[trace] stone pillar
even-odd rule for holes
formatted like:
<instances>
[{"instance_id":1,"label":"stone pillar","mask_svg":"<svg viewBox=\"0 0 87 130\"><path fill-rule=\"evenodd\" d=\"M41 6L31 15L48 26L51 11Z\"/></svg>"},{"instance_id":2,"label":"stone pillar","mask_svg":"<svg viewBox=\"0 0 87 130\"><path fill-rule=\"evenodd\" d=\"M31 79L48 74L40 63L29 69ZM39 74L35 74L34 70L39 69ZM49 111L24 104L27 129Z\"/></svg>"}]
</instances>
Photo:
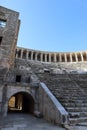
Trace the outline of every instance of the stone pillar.
<instances>
[{"instance_id":1,"label":"stone pillar","mask_svg":"<svg viewBox=\"0 0 87 130\"><path fill-rule=\"evenodd\" d=\"M70 62L72 62L72 54L70 52Z\"/></svg>"},{"instance_id":2,"label":"stone pillar","mask_svg":"<svg viewBox=\"0 0 87 130\"><path fill-rule=\"evenodd\" d=\"M33 50L31 53L31 60L33 60Z\"/></svg>"},{"instance_id":3,"label":"stone pillar","mask_svg":"<svg viewBox=\"0 0 87 130\"><path fill-rule=\"evenodd\" d=\"M26 58L28 61L28 53L29 53L27 49Z\"/></svg>"},{"instance_id":4,"label":"stone pillar","mask_svg":"<svg viewBox=\"0 0 87 130\"><path fill-rule=\"evenodd\" d=\"M35 86L37 87L34 87L34 95L35 101L34 104L35 102L34 107L34 111L39 111L39 86Z\"/></svg>"},{"instance_id":5,"label":"stone pillar","mask_svg":"<svg viewBox=\"0 0 87 130\"><path fill-rule=\"evenodd\" d=\"M81 61L83 62L83 57L82 52L80 53L81 57Z\"/></svg>"},{"instance_id":6,"label":"stone pillar","mask_svg":"<svg viewBox=\"0 0 87 130\"><path fill-rule=\"evenodd\" d=\"M37 62L37 51L35 54L35 59Z\"/></svg>"},{"instance_id":7,"label":"stone pillar","mask_svg":"<svg viewBox=\"0 0 87 130\"><path fill-rule=\"evenodd\" d=\"M65 52L64 56L65 58L65 62L67 62L67 57Z\"/></svg>"},{"instance_id":8,"label":"stone pillar","mask_svg":"<svg viewBox=\"0 0 87 130\"><path fill-rule=\"evenodd\" d=\"M51 53L49 53L49 62L51 62Z\"/></svg>"},{"instance_id":9,"label":"stone pillar","mask_svg":"<svg viewBox=\"0 0 87 130\"><path fill-rule=\"evenodd\" d=\"M61 53L59 53L59 62L61 62Z\"/></svg>"},{"instance_id":10,"label":"stone pillar","mask_svg":"<svg viewBox=\"0 0 87 130\"><path fill-rule=\"evenodd\" d=\"M2 103L1 107L2 105L1 112L3 117L7 116L8 106L8 101L7 94L8 88L7 90L7 86L6 84L3 88L2 93Z\"/></svg>"},{"instance_id":11,"label":"stone pillar","mask_svg":"<svg viewBox=\"0 0 87 130\"><path fill-rule=\"evenodd\" d=\"M23 49L21 49L21 58L22 60L23 53Z\"/></svg>"},{"instance_id":12,"label":"stone pillar","mask_svg":"<svg viewBox=\"0 0 87 130\"><path fill-rule=\"evenodd\" d=\"M54 62L57 62L56 55L56 53L54 53Z\"/></svg>"},{"instance_id":13,"label":"stone pillar","mask_svg":"<svg viewBox=\"0 0 87 130\"><path fill-rule=\"evenodd\" d=\"M8 106L8 102L3 102L2 105L2 110L1 114L2 112L2 117L6 117L7 116Z\"/></svg>"},{"instance_id":14,"label":"stone pillar","mask_svg":"<svg viewBox=\"0 0 87 130\"><path fill-rule=\"evenodd\" d=\"M78 62L78 60L77 53L75 53L76 62Z\"/></svg>"},{"instance_id":15,"label":"stone pillar","mask_svg":"<svg viewBox=\"0 0 87 130\"><path fill-rule=\"evenodd\" d=\"M41 55L41 63L43 60L43 54L41 53L40 57Z\"/></svg>"},{"instance_id":16,"label":"stone pillar","mask_svg":"<svg viewBox=\"0 0 87 130\"><path fill-rule=\"evenodd\" d=\"M47 54L45 54L45 62L47 62Z\"/></svg>"}]
</instances>

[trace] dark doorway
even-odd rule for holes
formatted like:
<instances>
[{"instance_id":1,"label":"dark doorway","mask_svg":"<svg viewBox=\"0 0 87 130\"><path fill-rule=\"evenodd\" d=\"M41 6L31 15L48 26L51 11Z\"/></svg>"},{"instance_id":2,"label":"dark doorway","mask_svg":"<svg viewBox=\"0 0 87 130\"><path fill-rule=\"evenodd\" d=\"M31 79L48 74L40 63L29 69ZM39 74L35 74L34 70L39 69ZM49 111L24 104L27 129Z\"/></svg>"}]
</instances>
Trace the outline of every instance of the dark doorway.
<instances>
[{"instance_id":1,"label":"dark doorway","mask_svg":"<svg viewBox=\"0 0 87 130\"><path fill-rule=\"evenodd\" d=\"M8 104L8 113L28 113L33 114L34 112L34 101L32 96L25 92L22 92L18 93L12 96L9 101Z\"/></svg>"},{"instance_id":2,"label":"dark doorway","mask_svg":"<svg viewBox=\"0 0 87 130\"><path fill-rule=\"evenodd\" d=\"M21 82L21 75L16 75L16 82Z\"/></svg>"},{"instance_id":3,"label":"dark doorway","mask_svg":"<svg viewBox=\"0 0 87 130\"><path fill-rule=\"evenodd\" d=\"M2 37L0 37L0 46L2 42Z\"/></svg>"}]
</instances>

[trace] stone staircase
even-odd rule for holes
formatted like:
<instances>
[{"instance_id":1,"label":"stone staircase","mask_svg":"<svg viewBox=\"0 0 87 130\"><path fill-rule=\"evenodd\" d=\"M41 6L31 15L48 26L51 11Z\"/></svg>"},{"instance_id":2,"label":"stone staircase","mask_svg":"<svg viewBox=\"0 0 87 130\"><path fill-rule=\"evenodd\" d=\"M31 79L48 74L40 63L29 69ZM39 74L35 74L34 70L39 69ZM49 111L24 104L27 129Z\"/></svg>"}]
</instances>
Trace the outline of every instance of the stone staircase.
<instances>
[{"instance_id":1,"label":"stone staircase","mask_svg":"<svg viewBox=\"0 0 87 130\"><path fill-rule=\"evenodd\" d=\"M80 75L59 74L59 75L44 73L42 74L38 73L37 76L39 77L40 81L45 83L51 91L56 97L68 112L69 114L69 119L70 123L78 123L83 121L87 121L87 95L86 93L87 89L86 78L83 83L82 81L81 83L80 79L81 81ZM85 75L85 79L86 77L87 75Z\"/></svg>"}]
</instances>

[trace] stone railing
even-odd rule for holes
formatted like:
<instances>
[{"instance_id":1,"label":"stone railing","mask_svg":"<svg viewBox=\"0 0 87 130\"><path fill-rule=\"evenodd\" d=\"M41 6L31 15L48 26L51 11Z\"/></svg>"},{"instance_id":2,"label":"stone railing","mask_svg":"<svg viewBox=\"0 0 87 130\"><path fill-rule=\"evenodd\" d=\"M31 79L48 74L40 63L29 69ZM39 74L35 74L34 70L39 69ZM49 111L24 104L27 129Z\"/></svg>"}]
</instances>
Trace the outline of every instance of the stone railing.
<instances>
[{"instance_id":1,"label":"stone railing","mask_svg":"<svg viewBox=\"0 0 87 130\"><path fill-rule=\"evenodd\" d=\"M44 83L40 83L39 90L39 104L40 102L39 107L40 111L45 119L49 121L57 124L64 125L69 124L69 117L68 113L60 103L54 96L48 88Z\"/></svg>"},{"instance_id":2,"label":"stone railing","mask_svg":"<svg viewBox=\"0 0 87 130\"><path fill-rule=\"evenodd\" d=\"M87 51L73 52L53 52L41 51L29 49L21 48L22 47L17 47L16 50L16 58L27 59L28 60L32 60L44 62L82 62L87 61Z\"/></svg>"}]
</instances>

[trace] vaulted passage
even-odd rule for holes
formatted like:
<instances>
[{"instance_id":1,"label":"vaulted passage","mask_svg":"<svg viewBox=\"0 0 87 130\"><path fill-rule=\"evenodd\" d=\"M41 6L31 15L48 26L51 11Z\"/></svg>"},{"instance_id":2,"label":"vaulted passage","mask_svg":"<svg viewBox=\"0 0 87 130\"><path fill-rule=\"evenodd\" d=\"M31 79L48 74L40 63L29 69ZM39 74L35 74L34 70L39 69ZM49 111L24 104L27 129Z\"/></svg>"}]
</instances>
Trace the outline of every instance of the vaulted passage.
<instances>
[{"instance_id":1,"label":"vaulted passage","mask_svg":"<svg viewBox=\"0 0 87 130\"><path fill-rule=\"evenodd\" d=\"M34 112L34 100L32 96L25 92L19 92L21 93L17 93L10 98L8 104L8 113L28 113L33 114Z\"/></svg>"}]
</instances>

